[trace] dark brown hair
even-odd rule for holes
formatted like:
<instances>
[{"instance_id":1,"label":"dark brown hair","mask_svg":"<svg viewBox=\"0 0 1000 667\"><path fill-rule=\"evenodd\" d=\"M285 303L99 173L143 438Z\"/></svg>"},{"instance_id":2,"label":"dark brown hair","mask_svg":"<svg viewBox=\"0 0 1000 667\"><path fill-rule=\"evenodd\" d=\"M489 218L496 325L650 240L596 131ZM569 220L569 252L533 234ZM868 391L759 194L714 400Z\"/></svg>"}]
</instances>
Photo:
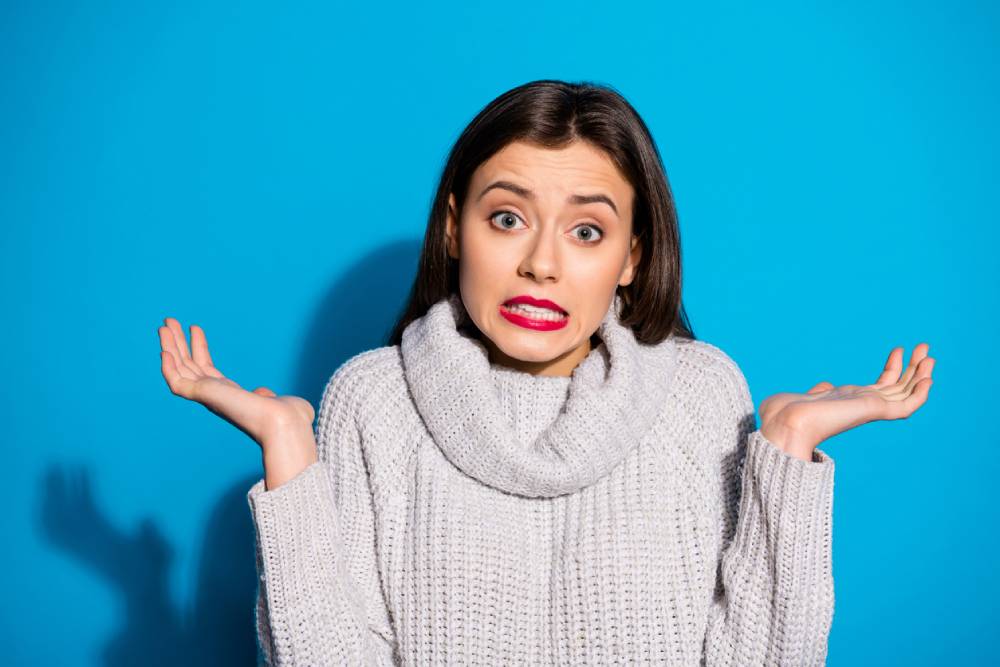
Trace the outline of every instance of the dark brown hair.
<instances>
[{"instance_id":1,"label":"dark brown hair","mask_svg":"<svg viewBox=\"0 0 1000 667\"><path fill-rule=\"evenodd\" d=\"M510 143L518 140L557 150L575 140L584 140L605 152L634 188L633 229L643 248L632 283L617 288L623 299L621 322L632 329L638 342L655 345L671 335L695 339L681 300L682 279L680 238L674 202L659 152L648 128L633 107L613 87L588 82L572 83L549 79L529 82L507 91L485 106L463 131L448 156L431 208L416 276L406 306L390 334L387 345L400 345L403 330L436 302L458 292L458 261L448 255L445 235L449 194L454 192L459 220L471 177L477 167Z\"/></svg>"}]
</instances>

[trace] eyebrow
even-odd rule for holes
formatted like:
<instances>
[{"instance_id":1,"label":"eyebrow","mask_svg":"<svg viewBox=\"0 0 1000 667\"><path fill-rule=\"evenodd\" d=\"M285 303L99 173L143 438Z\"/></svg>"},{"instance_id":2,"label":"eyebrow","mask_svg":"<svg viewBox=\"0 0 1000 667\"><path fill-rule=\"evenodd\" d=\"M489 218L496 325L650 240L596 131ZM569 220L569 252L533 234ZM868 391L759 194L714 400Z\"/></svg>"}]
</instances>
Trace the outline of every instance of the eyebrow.
<instances>
[{"instance_id":1,"label":"eyebrow","mask_svg":"<svg viewBox=\"0 0 1000 667\"><path fill-rule=\"evenodd\" d=\"M509 181L502 180L498 180L485 187L480 193L476 201L481 200L486 193L493 189L502 189L510 191L524 198L532 200L536 199L535 193L529 189ZM618 210L615 204L608 196L599 193L597 194L585 195L575 194L571 195L567 198L567 202L572 204L605 203L619 216Z\"/></svg>"}]
</instances>

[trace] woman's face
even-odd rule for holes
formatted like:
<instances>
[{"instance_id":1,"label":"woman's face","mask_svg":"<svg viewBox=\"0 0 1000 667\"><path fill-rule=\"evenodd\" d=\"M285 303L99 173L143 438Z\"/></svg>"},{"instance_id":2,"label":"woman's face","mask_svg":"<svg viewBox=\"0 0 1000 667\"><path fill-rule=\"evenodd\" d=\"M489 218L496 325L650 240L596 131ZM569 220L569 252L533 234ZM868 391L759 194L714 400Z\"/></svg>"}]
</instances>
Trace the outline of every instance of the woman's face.
<instances>
[{"instance_id":1,"label":"woman's face","mask_svg":"<svg viewBox=\"0 0 1000 667\"><path fill-rule=\"evenodd\" d=\"M459 260L461 298L473 322L484 335L490 361L540 375L568 375L591 350L590 339L613 301L617 285L629 285L639 261L642 246L632 235L633 189L604 152L585 142L579 141L557 150L522 142L510 143L484 163L472 175L463 211L456 212L454 194L450 198L447 231L449 256ZM550 300L562 311L509 309L506 302L521 296Z\"/></svg>"}]
</instances>

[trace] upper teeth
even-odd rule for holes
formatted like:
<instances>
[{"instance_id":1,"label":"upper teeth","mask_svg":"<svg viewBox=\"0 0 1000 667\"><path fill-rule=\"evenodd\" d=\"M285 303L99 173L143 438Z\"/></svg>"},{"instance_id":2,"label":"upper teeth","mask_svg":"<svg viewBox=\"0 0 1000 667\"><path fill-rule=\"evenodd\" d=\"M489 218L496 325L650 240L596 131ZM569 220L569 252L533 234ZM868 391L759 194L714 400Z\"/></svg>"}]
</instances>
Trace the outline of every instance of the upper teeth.
<instances>
[{"instance_id":1,"label":"upper teeth","mask_svg":"<svg viewBox=\"0 0 1000 667\"><path fill-rule=\"evenodd\" d=\"M521 303L507 305L508 309L513 310L521 310L528 314L544 318L561 319L565 316L563 313L549 308L539 307Z\"/></svg>"}]
</instances>

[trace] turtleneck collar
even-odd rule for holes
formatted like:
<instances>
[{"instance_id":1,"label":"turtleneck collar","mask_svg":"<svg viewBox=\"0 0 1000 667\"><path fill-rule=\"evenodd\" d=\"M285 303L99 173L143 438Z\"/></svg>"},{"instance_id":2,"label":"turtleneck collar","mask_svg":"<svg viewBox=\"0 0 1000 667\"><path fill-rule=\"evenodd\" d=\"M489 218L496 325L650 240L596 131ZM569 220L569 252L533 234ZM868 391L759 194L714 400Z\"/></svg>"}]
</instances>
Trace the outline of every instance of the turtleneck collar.
<instances>
[{"instance_id":1,"label":"turtleneck collar","mask_svg":"<svg viewBox=\"0 0 1000 667\"><path fill-rule=\"evenodd\" d=\"M499 490L528 497L553 497L583 489L608 474L646 435L663 408L676 364L676 348L671 337L658 345L643 345L620 321L621 297L617 294L597 329L601 341L574 369L571 376L540 376L490 362L487 349L474 335L475 329L458 293L432 304L426 314L410 323L402 333L401 348L405 377L417 408L439 448L453 465L477 480Z\"/></svg>"}]
</instances>

